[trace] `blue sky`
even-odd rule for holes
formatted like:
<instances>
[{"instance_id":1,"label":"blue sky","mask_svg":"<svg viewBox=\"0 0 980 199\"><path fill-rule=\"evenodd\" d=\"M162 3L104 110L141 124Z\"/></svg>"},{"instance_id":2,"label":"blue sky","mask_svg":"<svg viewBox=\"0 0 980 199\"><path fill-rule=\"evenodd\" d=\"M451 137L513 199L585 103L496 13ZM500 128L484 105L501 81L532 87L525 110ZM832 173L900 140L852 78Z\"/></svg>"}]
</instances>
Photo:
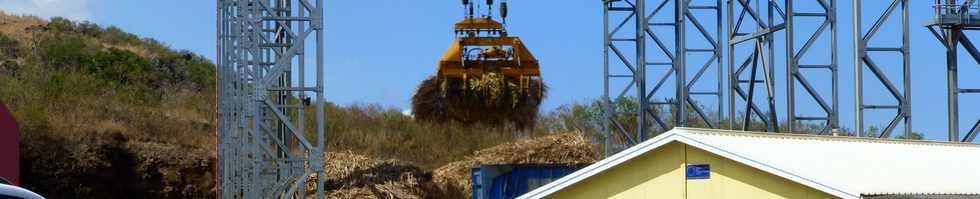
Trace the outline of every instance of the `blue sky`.
<instances>
[{"instance_id":1,"label":"blue sky","mask_svg":"<svg viewBox=\"0 0 980 199\"><path fill-rule=\"evenodd\" d=\"M326 69L328 100L342 104L371 103L406 109L417 83L435 72L435 63L448 46L452 38L451 25L461 17L462 11L458 1L417 1L395 0L360 1L326 1ZM602 23L601 4L596 0L537 1L531 0L510 0L511 14L508 27L512 35L520 36L541 62L544 78L552 89L544 104L545 110L575 102L582 102L602 96ZM59 16L116 26L144 37L152 37L170 44L174 48L191 50L213 59L215 51L215 2L198 0L136 1L109 0L0 0L0 11L35 14L44 17ZM927 138L946 140L945 53L938 41L921 25L932 17L931 1L913 0L911 6L913 125L915 131L928 132ZM854 127L854 83L851 1L838 1L838 42L840 66L840 102L841 124L846 127ZM979 100L980 96L965 96L961 99L961 129L965 132L980 116L980 103L970 103ZM960 67L961 79L967 80L980 75L980 68L961 51ZM868 125L885 126L893 113L887 111L868 112ZM777 95L785 95L784 69L777 68ZM869 101L892 103L884 93L868 91ZM900 39L893 28L886 27L879 38L883 41ZM883 68L893 71L895 57L881 56ZM865 1L865 6L871 9L882 9L885 1ZM980 88L980 80L962 85ZM871 90L875 82L868 75L865 79ZM828 51L830 47L817 45L814 51ZM816 110L803 105L798 105L806 113ZM900 81L897 73L890 73L892 81ZM869 24L873 14L869 12L864 17ZM782 117L786 105L779 105ZM819 78L810 81L821 84Z\"/></svg>"}]
</instances>

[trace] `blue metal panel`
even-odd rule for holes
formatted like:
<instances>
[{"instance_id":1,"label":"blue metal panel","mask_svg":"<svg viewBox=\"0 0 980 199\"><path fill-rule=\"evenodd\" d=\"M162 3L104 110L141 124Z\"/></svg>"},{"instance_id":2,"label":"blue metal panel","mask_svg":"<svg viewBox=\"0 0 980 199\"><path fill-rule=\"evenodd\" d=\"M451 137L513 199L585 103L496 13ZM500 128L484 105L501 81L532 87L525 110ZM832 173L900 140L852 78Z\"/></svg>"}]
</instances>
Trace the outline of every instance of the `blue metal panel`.
<instances>
[{"instance_id":1,"label":"blue metal panel","mask_svg":"<svg viewBox=\"0 0 980 199\"><path fill-rule=\"evenodd\" d=\"M544 185L571 173L585 166L586 165L483 165L472 169L472 193L474 199L506 199L515 198L521 195Z\"/></svg>"}]
</instances>

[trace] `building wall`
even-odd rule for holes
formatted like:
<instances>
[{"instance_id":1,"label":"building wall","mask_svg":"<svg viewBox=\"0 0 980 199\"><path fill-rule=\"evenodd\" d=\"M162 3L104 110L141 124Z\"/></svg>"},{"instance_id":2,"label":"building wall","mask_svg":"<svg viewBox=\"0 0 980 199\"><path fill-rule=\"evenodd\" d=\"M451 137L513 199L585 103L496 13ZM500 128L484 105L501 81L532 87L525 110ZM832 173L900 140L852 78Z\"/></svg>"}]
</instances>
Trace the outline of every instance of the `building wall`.
<instances>
[{"instance_id":1,"label":"building wall","mask_svg":"<svg viewBox=\"0 0 980 199\"><path fill-rule=\"evenodd\" d=\"M612 198L622 199L653 198L674 199L684 198L684 184L685 174L683 169L684 163L685 144L670 143L646 154L573 185L553 194L548 198L563 199L574 199L578 198L585 199Z\"/></svg>"},{"instance_id":2,"label":"building wall","mask_svg":"<svg viewBox=\"0 0 980 199\"><path fill-rule=\"evenodd\" d=\"M710 178L703 180L686 180L687 186L688 199L711 199L766 198L820 199L837 198L820 191L786 179L768 173L694 147L685 145L688 164L708 164L711 168Z\"/></svg>"},{"instance_id":3,"label":"building wall","mask_svg":"<svg viewBox=\"0 0 980 199\"><path fill-rule=\"evenodd\" d=\"M688 199L787 198L819 199L830 198L837 198L828 194L722 157L678 142L673 142L611 169L552 194L549 198L581 198L585 199L600 198L643 198ZM686 180L685 169L687 164L708 164L711 168L710 178Z\"/></svg>"},{"instance_id":4,"label":"building wall","mask_svg":"<svg viewBox=\"0 0 980 199\"><path fill-rule=\"evenodd\" d=\"M19 153L20 133L18 130L14 119L10 113L3 104L4 103L0 102L0 176L11 181L15 184L19 184Z\"/></svg>"}]
</instances>

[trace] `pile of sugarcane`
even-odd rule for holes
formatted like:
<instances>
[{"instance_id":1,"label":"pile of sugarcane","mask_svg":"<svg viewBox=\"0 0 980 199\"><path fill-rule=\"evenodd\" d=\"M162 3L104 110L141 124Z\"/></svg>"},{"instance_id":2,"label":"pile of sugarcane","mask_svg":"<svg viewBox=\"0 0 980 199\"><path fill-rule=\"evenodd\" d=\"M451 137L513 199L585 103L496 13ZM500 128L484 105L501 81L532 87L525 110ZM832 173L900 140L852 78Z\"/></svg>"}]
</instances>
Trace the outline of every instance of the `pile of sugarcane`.
<instances>
[{"instance_id":1,"label":"pile of sugarcane","mask_svg":"<svg viewBox=\"0 0 980 199\"><path fill-rule=\"evenodd\" d=\"M522 129L533 127L538 112L538 108L545 95L547 88L543 83L531 81L523 82L507 78L498 73L488 73L480 77L468 78L465 82L461 79L443 78L433 76L423 81L412 99L412 110L414 118L419 121L437 123L454 122L464 124L478 124L494 126L504 125Z\"/></svg>"},{"instance_id":2,"label":"pile of sugarcane","mask_svg":"<svg viewBox=\"0 0 980 199\"><path fill-rule=\"evenodd\" d=\"M570 166L591 164L602 158L586 136L580 133L561 133L553 132L557 134L547 136L521 140L514 142L501 144L490 148L479 150L461 160L449 163L434 170L433 175L433 181L445 192L450 193L457 192L449 195L461 195L465 198L471 198L471 169L483 165L510 165L514 164L533 165L566 165Z\"/></svg>"}]
</instances>

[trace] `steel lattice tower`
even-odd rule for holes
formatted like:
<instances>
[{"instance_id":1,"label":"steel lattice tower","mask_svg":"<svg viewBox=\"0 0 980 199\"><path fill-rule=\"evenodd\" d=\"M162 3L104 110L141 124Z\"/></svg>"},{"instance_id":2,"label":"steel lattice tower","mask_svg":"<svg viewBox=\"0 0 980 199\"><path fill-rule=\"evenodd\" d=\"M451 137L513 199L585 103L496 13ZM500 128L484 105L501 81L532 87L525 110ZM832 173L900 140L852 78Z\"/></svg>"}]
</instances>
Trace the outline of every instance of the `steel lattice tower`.
<instances>
[{"instance_id":1,"label":"steel lattice tower","mask_svg":"<svg viewBox=\"0 0 980 199\"><path fill-rule=\"evenodd\" d=\"M778 131L778 119L776 113L776 101L774 62L774 33L785 28L785 24L775 24L773 11L779 6L768 1L762 6L757 5L750 0L729 0L727 4L728 13L729 41L728 61L729 67L729 126L733 129L741 123L741 130L749 130L753 115L757 116L764 126L763 130L773 132ZM766 113L757 105L755 98L756 87L757 83L763 83L766 90ZM743 58L736 58L737 48L744 43L752 49L748 55L742 55ZM737 100L743 101L745 109L740 123L736 123L739 106ZM744 73L749 68L749 79L743 79ZM759 80L759 66L762 66L762 80ZM768 12L763 13L758 11L765 8ZM747 84L748 90L746 91L742 84ZM737 10L738 19L734 18ZM735 60L740 60L737 64Z\"/></svg>"},{"instance_id":2,"label":"steel lattice tower","mask_svg":"<svg viewBox=\"0 0 980 199\"><path fill-rule=\"evenodd\" d=\"M219 194L221 198L284 198L305 197L307 184L311 175L317 175L316 190L317 198L323 198L324 168L324 106L323 29L323 0L218 0L219 43L218 48L218 118ZM306 83L307 72L314 72L314 84ZM307 118L306 113L309 106L313 108L313 117ZM315 60L310 64L306 54L312 55Z\"/></svg>"},{"instance_id":3,"label":"steel lattice tower","mask_svg":"<svg viewBox=\"0 0 980 199\"><path fill-rule=\"evenodd\" d=\"M786 38L787 102L787 132L798 132L797 125L802 121L823 121L823 128L817 133L826 134L839 127L838 82L838 72L836 0L808 0L820 6L818 11L801 11L793 5L807 1L795 0L787 0L784 4L786 11ZM823 115L801 115L796 110L798 103L796 96L798 88L815 102L814 106L820 110ZM803 18L819 19L818 26L814 32L799 36L806 36L806 40L797 47L796 36L805 31L798 31L796 26L804 22ZM822 42L829 47L828 54L820 61L802 59L807 56L816 56L810 51L814 45L821 42L820 37L829 38ZM815 87L813 81L820 82L829 82L829 94L826 90L822 92ZM810 73L822 70L830 74L830 78L819 80Z\"/></svg>"},{"instance_id":4,"label":"steel lattice tower","mask_svg":"<svg viewBox=\"0 0 980 199\"><path fill-rule=\"evenodd\" d=\"M861 18L864 9L861 5L862 0L854 0L853 5L854 18L853 23L854 34L855 70L856 124L855 128L857 136L867 136L864 132L864 110L869 109L896 109L896 115L881 132L877 137L888 138L900 121L904 121L904 135L910 138L912 133L911 120L911 79L909 29L909 11L908 0L892 0L883 12L879 14L869 29L865 31ZM864 99L865 88L863 79L865 70L870 71L891 96L895 99L896 104L867 104ZM897 55L901 57L902 86L900 90L877 63L873 57L869 56L869 52ZM870 42L874 39L880 29L887 23L888 18L900 17L901 32L893 33L903 36L901 41L882 39L876 44L882 46L869 46ZM896 9L900 9L900 16L892 16Z\"/></svg>"},{"instance_id":5,"label":"steel lattice tower","mask_svg":"<svg viewBox=\"0 0 980 199\"><path fill-rule=\"evenodd\" d=\"M962 137L960 136L959 115L959 94L980 93L980 89L961 88L958 70L958 52L960 44L977 63L980 64L980 50L977 49L975 44L966 36L966 31L971 31L980 30L980 2L973 0L958 1L956 0L944 0L942 1L937 1L936 10L936 19L927 25L928 28L947 50L947 81L948 115L948 139L952 142L973 142L980 130L980 120L977 120L971 129Z\"/></svg>"},{"instance_id":6,"label":"steel lattice tower","mask_svg":"<svg viewBox=\"0 0 980 199\"><path fill-rule=\"evenodd\" d=\"M729 125L732 129L753 130L751 124L757 119L763 125L761 130L772 132L785 131L796 132L801 121L823 121L823 127L818 133L824 134L839 127L838 112L838 77L836 4L835 0L786 0L781 3L776 1L728 0L728 8L729 49L728 53L729 75ZM777 100L775 70L778 64L775 60L777 47L784 47L786 74L786 127L781 129L777 113ZM810 97L815 103L811 105L822 111L823 115L801 115L796 111L802 104L797 103L797 91L801 87L803 94ZM802 58L814 53L810 52L812 46L822 41L831 49L823 61L806 61ZM829 93L825 89L822 93L812 82L815 77L808 72L822 70L830 73L829 81L818 81L829 83ZM800 35L796 27L813 20L800 20L804 18L818 19L819 22L815 31L807 35ZM757 104L756 93L760 83L764 85L765 93L765 109ZM810 2L819 6L819 11L800 11L793 5ZM776 46L776 36L780 33L785 34L784 46ZM796 36L807 36L805 41L797 48ZM751 49L745 53L741 49L743 45ZM822 37L828 37L823 41L818 39Z\"/></svg>"},{"instance_id":7,"label":"steel lattice tower","mask_svg":"<svg viewBox=\"0 0 980 199\"><path fill-rule=\"evenodd\" d=\"M626 147L650 138L654 128L664 131L674 127L689 126L688 118L695 118L710 128L721 128L723 90L722 45L721 0L692 1L688 0L603 0L604 24L604 93L602 102L603 116L603 127L607 128L606 145L609 154L609 146ZM717 105L716 115L710 116L700 105L696 96L715 98ZM715 68L715 84L694 91L698 85L713 83L704 81L706 72ZM673 94L662 86L673 79ZM670 110L670 115L660 115L658 110L665 109ZM665 33L655 31L669 28L672 32ZM697 36L691 39L686 37L689 32ZM693 76L687 72L690 68Z\"/></svg>"}]
</instances>

